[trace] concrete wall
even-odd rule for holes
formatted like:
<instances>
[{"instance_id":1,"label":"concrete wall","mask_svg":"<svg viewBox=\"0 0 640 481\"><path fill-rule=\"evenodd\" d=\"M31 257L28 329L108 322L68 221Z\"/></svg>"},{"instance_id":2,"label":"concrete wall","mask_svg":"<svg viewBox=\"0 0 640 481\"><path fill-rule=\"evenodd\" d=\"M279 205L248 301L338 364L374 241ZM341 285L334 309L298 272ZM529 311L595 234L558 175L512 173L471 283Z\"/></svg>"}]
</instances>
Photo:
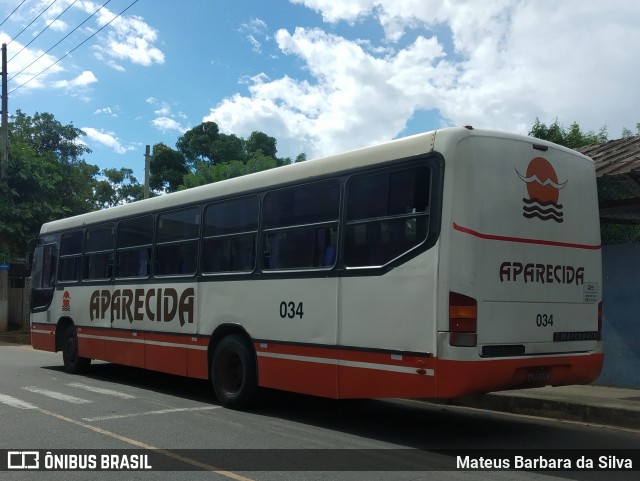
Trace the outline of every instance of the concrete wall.
<instances>
[{"instance_id":1,"label":"concrete wall","mask_svg":"<svg viewBox=\"0 0 640 481\"><path fill-rule=\"evenodd\" d=\"M603 246L603 328L602 333L605 351L605 359L603 371L596 384L617 387L640 388L640 245L611 245Z\"/></svg>"}]
</instances>

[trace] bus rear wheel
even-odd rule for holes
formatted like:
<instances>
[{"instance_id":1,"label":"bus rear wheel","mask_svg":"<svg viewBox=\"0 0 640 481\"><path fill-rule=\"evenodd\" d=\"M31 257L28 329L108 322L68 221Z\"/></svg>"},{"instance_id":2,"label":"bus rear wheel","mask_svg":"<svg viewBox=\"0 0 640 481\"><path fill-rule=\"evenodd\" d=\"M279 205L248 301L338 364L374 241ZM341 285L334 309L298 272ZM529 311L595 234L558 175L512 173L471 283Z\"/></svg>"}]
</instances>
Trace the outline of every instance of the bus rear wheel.
<instances>
[{"instance_id":1,"label":"bus rear wheel","mask_svg":"<svg viewBox=\"0 0 640 481\"><path fill-rule=\"evenodd\" d=\"M75 325L71 324L66 327L63 338L62 352L63 356L63 361L66 372L73 374L81 373L86 371L90 365L91 359L89 358L80 357L78 352L78 342Z\"/></svg>"},{"instance_id":2,"label":"bus rear wheel","mask_svg":"<svg viewBox=\"0 0 640 481\"><path fill-rule=\"evenodd\" d=\"M258 389L257 384L257 372L255 358L248 342L239 335L228 335L221 340L216 347L213 356L211 373L213 386L217 399L222 406L232 409L242 409L248 407L255 398Z\"/></svg>"}]
</instances>

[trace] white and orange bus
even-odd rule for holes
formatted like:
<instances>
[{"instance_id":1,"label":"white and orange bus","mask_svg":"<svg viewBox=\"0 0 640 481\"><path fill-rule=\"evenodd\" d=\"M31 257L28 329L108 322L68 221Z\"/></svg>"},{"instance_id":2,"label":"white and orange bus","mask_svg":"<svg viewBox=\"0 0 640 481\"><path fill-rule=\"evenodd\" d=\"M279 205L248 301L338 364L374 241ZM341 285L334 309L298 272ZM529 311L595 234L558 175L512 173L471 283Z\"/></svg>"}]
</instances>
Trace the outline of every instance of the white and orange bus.
<instances>
[{"instance_id":1,"label":"white and orange bus","mask_svg":"<svg viewBox=\"0 0 640 481\"><path fill-rule=\"evenodd\" d=\"M434 131L321 159L313 160L49 223L43 225L35 253L32 274L31 343L36 350L61 351L67 372L83 372L94 359L212 381L220 404L240 409L253 399L259 386L334 398L372 397L443 398L514 388L587 383L598 377L603 361L601 334L601 250L594 162L571 150L528 137L462 127Z\"/></svg>"}]
</instances>

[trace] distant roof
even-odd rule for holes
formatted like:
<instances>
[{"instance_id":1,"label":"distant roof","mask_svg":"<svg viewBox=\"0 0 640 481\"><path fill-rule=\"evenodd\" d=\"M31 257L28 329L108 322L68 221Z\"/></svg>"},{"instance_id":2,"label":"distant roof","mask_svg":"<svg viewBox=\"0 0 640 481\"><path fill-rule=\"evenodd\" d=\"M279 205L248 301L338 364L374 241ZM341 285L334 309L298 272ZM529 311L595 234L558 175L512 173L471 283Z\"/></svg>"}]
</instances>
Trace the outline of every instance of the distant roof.
<instances>
[{"instance_id":1,"label":"distant roof","mask_svg":"<svg viewBox=\"0 0 640 481\"><path fill-rule=\"evenodd\" d=\"M600 179L600 215L602 223L633 224L640 224L640 136L633 136L579 148L577 150L593 159L596 169L596 174ZM605 181L609 187L604 191Z\"/></svg>"}]
</instances>

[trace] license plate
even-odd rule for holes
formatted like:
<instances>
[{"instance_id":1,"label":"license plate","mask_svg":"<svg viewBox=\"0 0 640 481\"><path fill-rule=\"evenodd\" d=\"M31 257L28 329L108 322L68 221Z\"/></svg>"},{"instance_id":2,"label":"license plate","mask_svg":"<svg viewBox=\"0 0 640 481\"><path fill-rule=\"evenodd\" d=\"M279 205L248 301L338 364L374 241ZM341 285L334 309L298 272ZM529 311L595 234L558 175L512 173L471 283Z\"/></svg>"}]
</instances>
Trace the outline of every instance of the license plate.
<instances>
[{"instance_id":1,"label":"license plate","mask_svg":"<svg viewBox=\"0 0 640 481\"><path fill-rule=\"evenodd\" d=\"M526 383L530 384L543 384L549 381L551 377L551 372L549 368L534 368L536 369L530 369L527 373Z\"/></svg>"}]
</instances>

